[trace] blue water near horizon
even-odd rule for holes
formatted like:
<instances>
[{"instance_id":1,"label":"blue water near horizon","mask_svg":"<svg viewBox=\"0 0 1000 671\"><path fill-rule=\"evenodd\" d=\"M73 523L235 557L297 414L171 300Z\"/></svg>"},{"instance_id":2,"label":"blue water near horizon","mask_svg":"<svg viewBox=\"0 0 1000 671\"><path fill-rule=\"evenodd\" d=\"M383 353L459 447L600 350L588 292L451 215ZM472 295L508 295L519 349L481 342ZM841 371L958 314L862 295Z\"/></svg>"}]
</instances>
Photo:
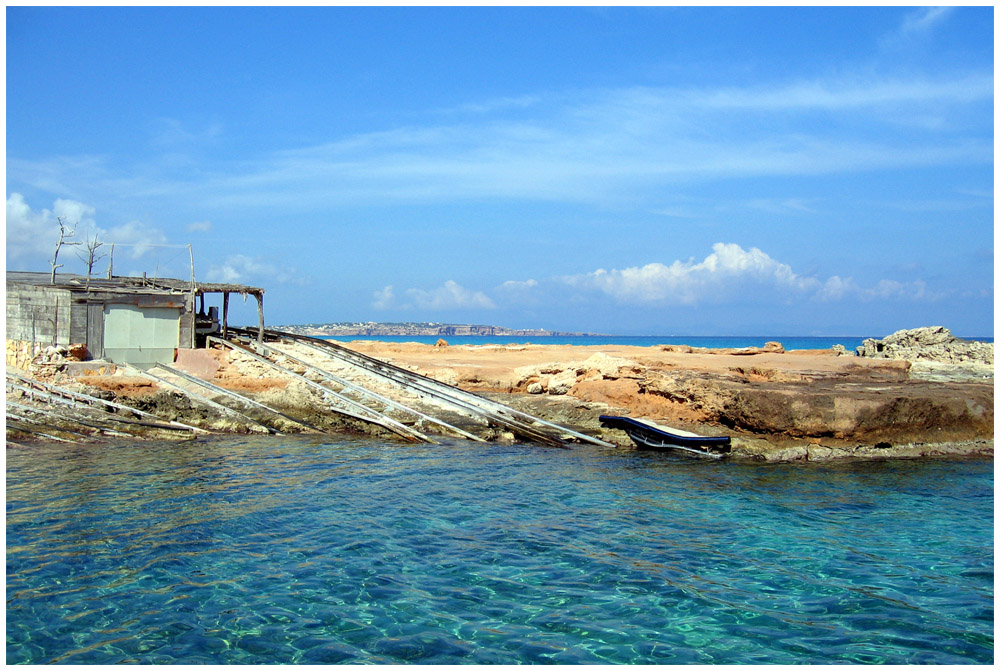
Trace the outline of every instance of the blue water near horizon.
<instances>
[{"instance_id":1,"label":"blue water near horizon","mask_svg":"<svg viewBox=\"0 0 1000 671\"><path fill-rule=\"evenodd\" d=\"M83 445L40 444L7 450L7 663L275 664L279 663L564 664L990 664L994 661L993 466L991 459L765 464L680 459L663 454L582 446L570 450L452 441L442 445L413 445L363 438L269 436L158 443Z\"/></svg>"},{"instance_id":2,"label":"blue water near horizon","mask_svg":"<svg viewBox=\"0 0 1000 671\"><path fill-rule=\"evenodd\" d=\"M321 336L321 338L341 342L353 341L414 342L433 345L442 338L452 345L522 344L599 346L604 345L623 345L649 347L660 345L686 345L694 347L724 348L762 347L768 342L780 342L786 350L829 349L839 344L853 353L868 336L630 336L608 335L553 336L372 336L357 335L353 336ZM968 339L993 343L993 337L977 337Z\"/></svg>"}]
</instances>

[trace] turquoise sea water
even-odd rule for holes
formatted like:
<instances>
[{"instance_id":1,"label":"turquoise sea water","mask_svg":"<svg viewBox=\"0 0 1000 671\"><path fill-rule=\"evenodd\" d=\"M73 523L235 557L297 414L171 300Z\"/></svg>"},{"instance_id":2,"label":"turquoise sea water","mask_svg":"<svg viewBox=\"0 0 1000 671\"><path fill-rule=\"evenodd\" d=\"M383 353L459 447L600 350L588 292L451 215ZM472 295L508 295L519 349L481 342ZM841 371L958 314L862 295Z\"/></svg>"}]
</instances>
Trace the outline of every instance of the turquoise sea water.
<instances>
[{"instance_id":1,"label":"turquoise sea water","mask_svg":"<svg viewBox=\"0 0 1000 671\"><path fill-rule=\"evenodd\" d=\"M514 336L443 336L450 345L514 344L589 345L622 345L645 346L668 345L688 345L694 347L723 348L763 347L769 341L780 342L786 350L799 349L828 349L839 343L852 353L868 336L833 336L815 337L793 336L638 336L588 335L576 336L518 337ZM356 340L367 340L391 342L416 342L428 344L435 344L442 336L332 336L327 339L345 342ZM969 338L975 340L993 342L993 338Z\"/></svg>"},{"instance_id":2,"label":"turquoise sea water","mask_svg":"<svg viewBox=\"0 0 1000 671\"><path fill-rule=\"evenodd\" d=\"M579 446L571 450L461 442L414 446L367 439L332 440L329 436L233 438L191 442L82 446L45 445L7 449L7 663L15 663L678 663L991 663L993 659L993 464L986 459L777 465L706 462L650 453Z\"/></svg>"}]
</instances>

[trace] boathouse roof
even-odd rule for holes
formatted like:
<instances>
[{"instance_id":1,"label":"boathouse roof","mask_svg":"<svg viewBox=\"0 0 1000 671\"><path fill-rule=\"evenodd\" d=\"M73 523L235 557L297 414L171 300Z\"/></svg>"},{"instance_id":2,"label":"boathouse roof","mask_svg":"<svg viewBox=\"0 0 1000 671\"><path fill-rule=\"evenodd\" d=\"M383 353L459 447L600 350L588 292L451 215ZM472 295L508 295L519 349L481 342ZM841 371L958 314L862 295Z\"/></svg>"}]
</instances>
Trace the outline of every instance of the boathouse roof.
<instances>
[{"instance_id":1,"label":"boathouse roof","mask_svg":"<svg viewBox=\"0 0 1000 671\"><path fill-rule=\"evenodd\" d=\"M51 281L51 272L6 271L6 281L8 285L26 285L51 287L76 291L92 291L116 293L191 293L193 282L179 279L120 276L114 276L110 279L91 276L89 280L86 276L64 273L56 274L54 285ZM236 293L262 297L265 291L263 288L231 283L217 283L195 282L193 286L196 296L208 293Z\"/></svg>"}]
</instances>

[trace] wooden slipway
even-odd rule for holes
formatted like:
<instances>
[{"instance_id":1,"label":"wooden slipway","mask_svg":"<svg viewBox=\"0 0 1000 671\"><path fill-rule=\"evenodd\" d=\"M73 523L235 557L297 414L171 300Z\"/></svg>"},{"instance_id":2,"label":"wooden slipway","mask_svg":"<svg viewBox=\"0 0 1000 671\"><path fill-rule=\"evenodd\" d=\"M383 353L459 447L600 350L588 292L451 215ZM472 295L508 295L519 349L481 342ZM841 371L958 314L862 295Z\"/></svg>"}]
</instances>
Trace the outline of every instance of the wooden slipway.
<instances>
[{"instance_id":1,"label":"wooden slipway","mask_svg":"<svg viewBox=\"0 0 1000 671\"><path fill-rule=\"evenodd\" d=\"M478 440L482 439L449 423L370 390L367 386L354 383L327 371L315 361L311 364L287 351L286 345L298 345L326 362L349 367L372 382L388 386L405 395L465 417L476 423L510 432L520 439L554 447L567 447L570 441L585 442L606 447L614 447L609 443L546 421L456 387L357 352L330 341L266 329L263 343L255 342L259 335L256 331L230 329L228 342L212 337L210 342L219 342L256 356L290 374L296 374L275 362L283 358L312 373L319 370L327 391L337 388L336 394L341 400L356 401L371 409L374 404L382 403L384 412L402 410L426 426Z\"/></svg>"},{"instance_id":2,"label":"wooden slipway","mask_svg":"<svg viewBox=\"0 0 1000 671\"><path fill-rule=\"evenodd\" d=\"M388 430L410 442L437 443L437 437L451 436L479 442L501 430L522 440L565 449L572 442L585 442L606 447L611 444L527 414L459 388L351 350L330 341L268 330L262 343L259 332L230 328L226 339L208 336L207 344L226 347L318 392L318 409ZM7 416L11 428L54 440L80 440L97 431L110 435L133 435L148 429L194 434L207 433L205 429L160 419L154 414L39 382L8 369L7 384L8 393ZM292 423L309 432L324 432L304 419L290 415L247 396L219 386L167 364L157 364L146 370L128 368L129 374L143 377L241 423L251 431L277 433ZM12 391L26 398L26 404L10 398Z\"/></svg>"},{"instance_id":3,"label":"wooden slipway","mask_svg":"<svg viewBox=\"0 0 1000 671\"><path fill-rule=\"evenodd\" d=\"M76 442L89 439L87 432L116 436L129 436L147 433L151 430L176 434L181 433L188 437L209 432L203 429L178 422L165 420L147 412L36 380L8 368L6 375L6 417L11 427L23 432L54 440ZM17 395L21 400L12 400Z\"/></svg>"}]
</instances>

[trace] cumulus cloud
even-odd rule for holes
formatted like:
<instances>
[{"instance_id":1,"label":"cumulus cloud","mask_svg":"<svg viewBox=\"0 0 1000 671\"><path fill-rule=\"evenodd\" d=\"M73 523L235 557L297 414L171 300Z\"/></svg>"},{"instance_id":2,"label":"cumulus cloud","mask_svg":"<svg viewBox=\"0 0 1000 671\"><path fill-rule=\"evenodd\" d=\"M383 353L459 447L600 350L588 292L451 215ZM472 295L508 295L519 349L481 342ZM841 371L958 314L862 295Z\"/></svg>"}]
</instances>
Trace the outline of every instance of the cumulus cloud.
<instances>
[{"instance_id":1,"label":"cumulus cloud","mask_svg":"<svg viewBox=\"0 0 1000 671\"><path fill-rule=\"evenodd\" d=\"M114 227L106 231L97 231L101 240L107 243L122 247L129 248L132 259L137 259L145 255L154 246L168 244L168 238L160 229L137 220L133 220L120 226Z\"/></svg>"},{"instance_id":2,"label":"cumulus cloud","mask_svg":"<svg viewBox=\"0 0 1000 671\"><path fill-rule=\"evenodd\" d=\"M136 220L107 229L98 226L95 218L96 208L85 203L69 199L56 199L51 210L34 211L21 194L15 192L8 197L6 206L7 228L7 258L13 261L37 264L50 258L58 239L60 219L66 224L67 229L75 230L75 236L66 240L80 242L96 239L108 246L112 244L128 250L128 257L135 259L142 257L154 246L167 244L168 240L164 232L155 226ZM121 257L116 252L116 259Z\"/></svg>"},{"instance_id":3,"label":"cumulus cloud","mask_svg":"<svg viewBox=\"0 0 1000 671\"><path fill-rule=\"evenodd\" d=\"M746 250L737 244L716 243L711 254L702 260L675 261L671 264L653 263L644 266L609 270L601 269L588 273L558 278L561 283L578 289L599 291L624 304L653 305L687 305L732 302L751 296L774 297L776 302L789 298L832 302L848 299L868 302L879 300L940 300L943 294L930 291L922 280L907 282L884 279L866 288L850 277L832 276L824 281L795 273L790 265L778 261L756 247Z\"/></svg>"},{"instance_id":4,"label":"cumulus cloud","mask_svg":"<svg viewBox=\"0 0 1000 671\"><path fill-rule=\"evenodd\" d=\"M495 303L482 292L468 290L452 280L448 280L441 287L428 291L420 289L410 289L406 291L406 295L412 302L413 306L420 309L441 310L468 308L492 309L496 307Z\"/></svg>"},{"instance_id":5,"label":"cumulus cloud","mask_svg":"<svg viewBox=\"0 0 1000 671\"><path fill-rule=\"evenodd\" d=\"M6 252L8 260L20 263L36 263L51 256L59 236L59 220L62 219L68 229L78 231L77 239L82 240L84 233L89 230L98 230L93 218L96 211L93 207L81 202L67 199L57 199L54 203L52 209L33 210L20 193L12 192L6 202Z\"/></svg>"},{"instance_id":6,"label":"cumulus cloud","mask_svg":"<svg viewBox=\"0 0 1000 671\"><path fill-rule=\"evenodd\" d=\"M305 285L310 283L309 279L300 275L295 268L278 266L272 262L256 257L252 257L240 254L228 256L222 263L211 265L206 275L206 279L211 282L228 283L239 283L243 284L268 282L287 283Z\"/></svg>"},{"instance_id":7,"label":"cumulus cloud","mask_svg":"<svg viewBox=\"0 0 1000 671\"><path fill-rule=\"evenodd\" d=\"M398 303L393 286L389 284L381 290L374 292L372 307L381 310L395 309L410 310L415 309L437 311L460 309L494 309L497 305L483 292L466 289L453 280L447 280L442 286L429 290L414 288L408 289L404 292L406 299Z\"/></svg>"},{"instance_id":8,"label":"cumulus cloud","mask_svg":"<svg viewBox=\"0 0 1000 671\"><path fill-rule=\"evenodd\" d=\"M599 269L591 273L562 278L565 282L575 287L594 288L624 303L692 304L706 300L717 300L750 282L785 290L801 292L816 288L818 284L817 280L796 275L788 265L777 261L757 248L746 250L736 244L716 243L711 254L701 261L676 261L670 265L655 263L618 270Z\"/></svg>"},{"instance_id":9,"label":"cumulus cloud","mask_svg":"<svg viewBox=\"0 0 1000 671\"><path fill-rule=\"evenodd\" d=\"M522 281L516 280L510 280L506 281L496 288L496 292L503 295L513 297L522 297L527 295L534 291L540 285L534 278Z\"/></svg>"},{"instance_id":10,"label":"cumulus cloud","mask_svg":"<svg viewBox=\"0 0 1000 671\"><path fill-rule=\"evenodd\" d=\"M379 310L391 309L394 305L395 299L392 285L388 285L381 290L375 292L372 307Z\"/></svg>"}]
</instances>

